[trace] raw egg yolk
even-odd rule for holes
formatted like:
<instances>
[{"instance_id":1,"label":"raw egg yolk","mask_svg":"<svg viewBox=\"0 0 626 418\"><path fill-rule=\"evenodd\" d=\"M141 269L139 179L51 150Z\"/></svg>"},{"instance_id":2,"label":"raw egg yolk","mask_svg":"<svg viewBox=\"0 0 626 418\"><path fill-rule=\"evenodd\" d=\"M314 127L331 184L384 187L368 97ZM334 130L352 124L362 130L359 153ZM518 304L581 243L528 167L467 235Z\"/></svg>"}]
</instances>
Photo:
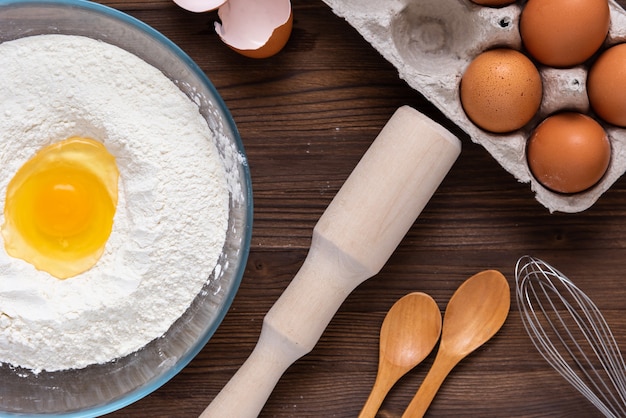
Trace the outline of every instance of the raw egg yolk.
<instances>
[{"instance_id":1,"label":"raw egg yolk","mask_svg":"<svg viewBox=\"0 0 626 418\"><path fill-rule=\"evenodd\" d=\"M115 160L102 143L89 138L73 137L43 148L19 169L7 187L4 211L5 221L1 230L7 254L26 261L60 279L65 279L81 273L93 267L101 256L111 232L117 205L118 183L119 173Z\"/></svg>"}]
</instances>

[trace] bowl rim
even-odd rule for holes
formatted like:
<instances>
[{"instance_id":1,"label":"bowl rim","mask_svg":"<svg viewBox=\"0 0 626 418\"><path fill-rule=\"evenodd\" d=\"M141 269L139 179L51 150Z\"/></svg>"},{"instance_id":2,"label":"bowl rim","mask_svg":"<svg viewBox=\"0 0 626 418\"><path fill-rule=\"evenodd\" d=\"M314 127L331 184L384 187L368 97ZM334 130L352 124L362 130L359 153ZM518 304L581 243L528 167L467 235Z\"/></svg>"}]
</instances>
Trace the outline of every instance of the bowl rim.
<instances>
[{"instance_id":1,"label":"bowl rim","mask_svg":"<svg viewBox=\"0 0 626 418\"><path fill-rule=\"evenodd\" d=\"M185 51L164 35L146 23L122 11L109 6L85 0L0 0L0 7L32 5L80 8L121 21L143 32L153 38L160 44L172 52L197 76L210 92L215 105L223 115L228 128L232 134L232 139L242 160L240 166L242 179L245 187L242 189L246 220L242 234L241 256L242 261L233 275L233 285L224 296L223 308L217 314L211 327L207 328L206 332L199 337L196 345L183 356L166 372L162 374L120 397L112 400L105 404L97 405L77 411L50 414L56 417L90 417L104 415L121 409L145 397L154 392L174 377L195 358L208 342L220 325L230 308L242 281L249 254L251 243L253 216L253 201L251 176L246 153L237 127L228 108L215 87L206 74ZM0 416L14 417L25 416L21 413L0 412Z\"/></svg>"}]
</instances>

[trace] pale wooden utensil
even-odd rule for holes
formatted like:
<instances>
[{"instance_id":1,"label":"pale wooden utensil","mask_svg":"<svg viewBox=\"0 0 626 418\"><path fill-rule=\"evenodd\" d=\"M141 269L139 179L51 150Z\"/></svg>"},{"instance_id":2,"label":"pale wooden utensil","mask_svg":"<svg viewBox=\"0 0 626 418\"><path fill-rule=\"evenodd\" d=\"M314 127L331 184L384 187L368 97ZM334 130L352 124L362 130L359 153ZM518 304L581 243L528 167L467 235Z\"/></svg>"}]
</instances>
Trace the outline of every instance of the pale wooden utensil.
<instances>
[{"instance_id":1,"label":"pale wooden utensil","mask_svg":"<svg viewBox=\"0 0 626 418\"><path fill-rule=\"evenodd\" d=\"M201 417L257 417L283 372L293 363L312 350L335 313L350 292L361 283L379 272L435 191L460 153L460 141L445 129L412 108L405 106L397 110L367 151L314 227L310 251L299 271L284 292L265 316L259 340L251 355L203 413Z\"/></svg>"},{"instance_id":2,"label":"pale wooden utensil","mask_svg":"<svg viewBox=\"0 0 626 418\"><path fill-rule=\"evenodd\" d=\"M374 418L385 397L391 388L401 377L420 363L432 350L439 339L442 323L441 313L435 301L429 295L419 292L415 292L404 296L395 303L386 315L381 328L380 337L379 365L375 382L371 392L358 418Z\"/></svg>"},{"instance_id":3,"label":"pale wooden utensil","mask_svg":"<svg viewBox=\"0 0 626 418\"><path fill-rule=\"evenodd\" d=\"M468 279L459 287L450 300L444 315L442 335L438 351L432 366L414 398L413 398L402 418L411 418L422 417L428 408L441 385L451 370L465 357L489 340L502 326L507 318L510 306L510 290L507 280L500 272L493 270L486 270L475 275Z\"/></svg>"}]
</instances>

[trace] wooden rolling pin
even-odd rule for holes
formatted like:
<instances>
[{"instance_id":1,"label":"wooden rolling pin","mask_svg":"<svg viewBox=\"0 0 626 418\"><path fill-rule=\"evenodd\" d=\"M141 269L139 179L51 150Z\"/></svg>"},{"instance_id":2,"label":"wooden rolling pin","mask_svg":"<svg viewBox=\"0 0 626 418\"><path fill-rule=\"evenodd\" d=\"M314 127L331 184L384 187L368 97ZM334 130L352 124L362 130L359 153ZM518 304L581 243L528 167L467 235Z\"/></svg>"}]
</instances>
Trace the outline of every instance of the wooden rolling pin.
<instances>
[{"instance_id":1,"label":"wooden rolling pin","mask_svg":"<svg viewBox=\"0 0 626 418\"><path fill-rule=\"evenodd\" d=\"M347 296L360 284L380 271L435 191L460 153L461 145L458 139L442 127L410 107L405 106L398 109L377 137L323 214L314 228L310 250L301 268L284 292L265 316L259 340L251 355L203 413L200 417L229 418L257 417L282 375L292 363L312 350L330 321Z\"/></svg>"}]
</instances>

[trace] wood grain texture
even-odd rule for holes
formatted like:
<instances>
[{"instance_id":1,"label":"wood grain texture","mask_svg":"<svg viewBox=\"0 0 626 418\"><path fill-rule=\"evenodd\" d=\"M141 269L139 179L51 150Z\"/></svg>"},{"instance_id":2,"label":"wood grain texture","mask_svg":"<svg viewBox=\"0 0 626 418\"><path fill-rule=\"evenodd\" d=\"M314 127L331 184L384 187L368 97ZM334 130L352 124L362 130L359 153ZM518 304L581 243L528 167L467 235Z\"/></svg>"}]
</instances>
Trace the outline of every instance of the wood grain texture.
<instances>
[{"instance_id":1,"label":"wood grain texture","mask_svg":"<svg viewBox=\"0 0 626 418\"><path fill-rule=\"evenodd\" d=\"M558 267L586 291L604 313L622 348L626 345L626 179L620 179L591 209L579 214L550 214L534 199L528 185L521 184L417 92L397 77L397 71L348 25L319 0L294 0L294 32L284 51L267 60L253 60L237 55L222 44L212 28L216 13L193 14L180 9L172 1L132 1L110 0L101 2L126 12L159 30L186 51L209 76L234 116L248 155L254 190L254 223L251 252L243 282L231 308L216 334L189 366L153 394L109 416L113 417L194 417L201 413L253 350L265 314L298 271L307 254L313 226L376 135L397 108L408 103L448 127L462 139L464 149L454 167L382 271L358 287L343 304L313 351L290 367L279 382L260 416L265 417L357 417L375 379L378 357L378 334L385 314L397 299L415 290L431 294L443 312L455 289L467 278L484 269L499 269L514 287L514 264L521 255L532 254ZM459 364L446 380L426 415L434 417L597 417L597 411L546 364L527 337L513 301L510 316L498 335ZM433 361L433 354L395 385L379 411L381 417L399 417L416 391Z\"/></svg>"}]
</instances>

